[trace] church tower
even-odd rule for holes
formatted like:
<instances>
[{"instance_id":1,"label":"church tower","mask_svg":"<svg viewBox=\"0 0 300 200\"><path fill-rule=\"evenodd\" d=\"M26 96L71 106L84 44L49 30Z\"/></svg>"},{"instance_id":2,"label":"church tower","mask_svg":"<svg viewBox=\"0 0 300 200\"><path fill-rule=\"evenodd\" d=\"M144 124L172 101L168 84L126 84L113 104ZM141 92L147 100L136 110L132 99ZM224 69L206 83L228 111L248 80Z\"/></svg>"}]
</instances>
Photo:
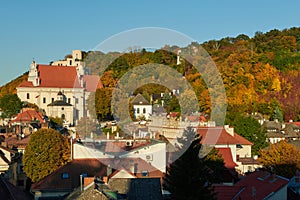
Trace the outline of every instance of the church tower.
<instances>
[{"instance_id":1,"label":"church tower","mask_svg":"<svg viewBox=\"0 0 300 200\"><path fill-rule=\"evenodd\" d=\"M40 82L40 81L38 73L37 65L34 60L31 64L30 67L28 79L29 82L32 82L33 86L39 86Z\"/></svg>"}]
</instances>

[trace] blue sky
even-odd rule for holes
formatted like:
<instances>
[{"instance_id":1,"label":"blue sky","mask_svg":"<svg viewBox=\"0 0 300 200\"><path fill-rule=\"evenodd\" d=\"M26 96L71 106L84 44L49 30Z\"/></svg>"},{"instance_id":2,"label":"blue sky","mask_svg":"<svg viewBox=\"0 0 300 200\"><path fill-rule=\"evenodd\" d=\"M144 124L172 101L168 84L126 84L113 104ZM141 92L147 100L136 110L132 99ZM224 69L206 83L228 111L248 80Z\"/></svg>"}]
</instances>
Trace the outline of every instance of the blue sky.
<instances>
[{"instance_id":1,"label":"blue sky","mask_svg":"<svg viewBox=\"0 0 300 200\"><path fill-rule=\"evenodd\" d=\"M114 0L106 1L95 0L79 1L60 0L42 1L32 0L20 1L7 1L1 2L0 11L0 60L0 86L6 83L27 71L33 58L39 63L47 64L51 61L61 59L73 49L91 50L107 38L120 32L135 28L148 27L159 27L171 29L181 32L201 43L211 39L219 39L229 36L234 37L242 33L251 36L257 31L265 32L274 29L281 29L300 26L300 1L269 1L255 0L249 1L233 0L219 1L215 0L203 2L194 0L187 3L183 1L155 0L147 1L137 0L118 1Z\"/></svg>"}]
</instances>

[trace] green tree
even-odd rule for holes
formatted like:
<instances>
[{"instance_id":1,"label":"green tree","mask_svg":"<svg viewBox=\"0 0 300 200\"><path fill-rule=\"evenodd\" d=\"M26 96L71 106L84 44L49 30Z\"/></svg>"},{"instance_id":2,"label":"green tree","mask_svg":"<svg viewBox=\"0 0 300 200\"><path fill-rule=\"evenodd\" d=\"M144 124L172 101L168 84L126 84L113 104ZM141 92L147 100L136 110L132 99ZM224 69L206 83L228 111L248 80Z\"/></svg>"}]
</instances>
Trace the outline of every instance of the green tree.
<instances>
[{"instance_id":1,"label":"green tree","mask_svg":"<svg viewBox=\"0 0 300 200\"><path fill-rule=\"evenodd\" d=\"M278 120L279 122L283 122L284 120L283 119L283 115L282 110L278 107L280 106L276 106L274 110L273 115L271 115L270 120Z\"/></svg>"},{"instance_id":2,"label":"green tree","mask_svg":"<svg viewBox=\"0 0 300 200\"><path fill-rule=\"evenodd\" d=\"M70 144L67 138L62 136L60 133L52 129L39 129L38 131L33 133L28 144L25 149L24 157L23 158L24 170L29 178L34 182L38 181L40 180L68 162L70 159Z\"/></svg>"},{"instance_id":3,"label":"green tree","mask_svg":"<svg viewBox=\"0 0 300 200\"><path fill-rule=\"evenodd\" d=\"M268 145L266 141L266 130L260 125L258 121L251 116L238 115L240 116L238 117L237 117L233 123L234 129L235 127L235 132L244 137L248 140L253 143L252 149L252 153L258 156L260 148L264 148Z\"/></svg>"},{"instance_id":4,"label":"green tree","mask_svg":"<svg viewBox=\"0 0 300 200\"><path fill-rule=\"evenodd\" d=\"M2 118L9 118L13 115L18 113L22 108L22 103L18 96L15 94L7 94L0 98L0 108L1 108L3 112L2 114Z\"/></svg>"},{"instance_id":5,"label":"green tree","mask_svg":"<svg viewBox=\"0 0 300 200\"><path fill-rule=\"evenodd\" d=\"M192 135L194 139L190 144L189 148L175 161L168 167L167 172L164 178L164 186L172 195L172 199L179 200L209 199L215 199L213 191L211 187L211 183L209 178L211 175L210 169L206 166L204 158L199 158L199 152L202 145L200 144L201 138L199 137L195 137L195 132L189 129L185 139L183 139L185 145L189 140Z\"/></svg>"},{"instance_id":6,"label":"green tree","mask_svg":"<svg viewBox=\"0 0 300 200\"><path fill-rule=\"evenodd\" d=\"M296 173L297 170L300 170L300 150L296 148L297 147L284 141L280 141L280 142L275 144L271 144L269 149L267 150L261 150L260 152L261 156L260 156L259 160L263 165L271 170L274 170L275 173L284 177L289 178L293 177Z\"/></svg>"}]
</instances>

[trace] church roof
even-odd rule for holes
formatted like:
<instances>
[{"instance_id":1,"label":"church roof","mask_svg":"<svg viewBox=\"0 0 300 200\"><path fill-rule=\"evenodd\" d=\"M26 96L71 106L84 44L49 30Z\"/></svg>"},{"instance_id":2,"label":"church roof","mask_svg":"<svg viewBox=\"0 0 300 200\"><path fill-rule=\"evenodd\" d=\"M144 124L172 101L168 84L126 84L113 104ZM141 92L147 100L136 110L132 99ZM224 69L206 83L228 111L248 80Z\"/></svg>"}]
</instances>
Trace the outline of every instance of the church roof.
<instances>
[{"instance_id":1,"label":"church roof","mask_svg":"<svg viewBox=\"0 0 300 200\"><path fill-rule=\"evenodd\" d=\"M42 65L37 65L38 72L39 74L40 82L39 86L35 86L37 87L56 88L82 88L80 84L78 79L76 67L68 66L69 67L64 66L60 66ZM33 82L31 82L26 81L22 83L17 87L34 87L32 83Z\"/></svg>"}]
</instances>

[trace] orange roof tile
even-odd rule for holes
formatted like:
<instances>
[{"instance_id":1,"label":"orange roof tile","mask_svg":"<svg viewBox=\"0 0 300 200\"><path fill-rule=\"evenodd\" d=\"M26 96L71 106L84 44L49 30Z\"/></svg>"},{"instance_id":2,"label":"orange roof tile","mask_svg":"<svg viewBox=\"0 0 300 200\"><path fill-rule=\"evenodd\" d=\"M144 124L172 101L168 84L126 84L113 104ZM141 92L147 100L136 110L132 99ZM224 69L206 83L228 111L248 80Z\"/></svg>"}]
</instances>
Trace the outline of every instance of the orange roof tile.
<instances>
[{"instance_id":1,"label":"orange roof tile","mask_svg":"<svg viewBox=\"0 0 300 200\"><path fill-rule=\"evenodd\" d=\"M197 133L201 135L199 136L202 136L202 144L213 144L213 145L217 144L221 145L222 144L242 144L247 145L247 144L251 145L253 144L241 136L235 133L232 135L226 131L223 127L200 127L197 129Z\"/></svg>"},{"instance_id":2,"label":"orange roof tile","mask_svg":"<svg viewBox=\"0 0 300 200\"><path fill-rule=\"evenodd\" d=\"M221 154L225 164L225 167L229 169L236 168L234 167L239 166L233 161L232 152L231 154L231 150L228 146L228 148L216 148L219 152L219 154Z\"/></svg>"},{"instance_id":3,"label":"orange roof tile","mask_svg":"<svg viewBox=\"0 0 300 200\"><path fill-rule=\"evenodd\" d=\"M37 65L38 72L40 77L40 85L36 87L44 87L63 88L81 88L77 74L77 72L76 67L68 66L61 66L41 65ZM27 81L26 81L22 83L17 87L33 87L32 83Z\"/></svg>"},{"instance_id":4,"label":"orange roof tile","mask_svg":"<svg viewBox=\"0 0 300 200\"><path fill-rule=\"evenodd\" d=\"M37 120L42 123L44 122L43 115L43 113L41 112L35 111L37 110L31 109L33 110L28 110L22 111L19 113L17 115L16 119L12 120L11 123L18 122L24 123L28 123L34 120Z\"/></svg>"}]
</instances>

